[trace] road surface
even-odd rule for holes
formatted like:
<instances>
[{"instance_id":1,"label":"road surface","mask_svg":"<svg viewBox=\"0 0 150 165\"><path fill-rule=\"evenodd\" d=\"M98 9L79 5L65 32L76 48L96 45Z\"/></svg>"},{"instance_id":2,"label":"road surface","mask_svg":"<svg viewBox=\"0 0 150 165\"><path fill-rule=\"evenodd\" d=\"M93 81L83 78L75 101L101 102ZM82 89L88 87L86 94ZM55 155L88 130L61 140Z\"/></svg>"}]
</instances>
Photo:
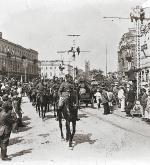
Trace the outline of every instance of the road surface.
<instances>
[{"instance_id":1,"label":"road surface","mask_svg":"<svg viewBox=\"0 0 150 165\"><path fill-rule=\"evenodd\" d=\"M38 115L33 107L27 98L23 98L22 108L24 113L23 118L26 127L20 129L19 133L12 133L11 135L10 144L8 148L8 153L12 158L11 164L17 162L21 163L22 162L48 162L51 164L77 164L81 163L90 164L110 164L114 162L123 162L120 164L134 163L139 164L143 163L148 163L150 159L150 124L143 121L139 118L126 117L120 114L124 112L119 112L119 109L115 110L115 114L103 115L103 108L97 109L87 108L83 108L79 111L79 115L80 121L77 122L77 127L76 133L74 139L74 145L73 149L69 149L68 144L60 138L60 133L58 123L53 116L53 112L47 112L45 121L38 117Z\"/></svg>"}]
</instances>

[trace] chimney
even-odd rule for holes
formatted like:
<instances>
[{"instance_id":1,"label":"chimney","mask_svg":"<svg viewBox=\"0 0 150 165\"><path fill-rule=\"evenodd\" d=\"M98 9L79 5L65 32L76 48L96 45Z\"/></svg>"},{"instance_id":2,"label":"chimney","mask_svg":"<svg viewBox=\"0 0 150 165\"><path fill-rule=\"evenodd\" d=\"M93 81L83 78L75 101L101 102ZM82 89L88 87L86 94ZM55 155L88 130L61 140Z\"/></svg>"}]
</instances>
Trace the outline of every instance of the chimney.
<instances>
[{"instance_id":1,"label":"chimney","mask_svg":"<svg viewBox=\"0 0 150 165\"><path fill-rule=\"evenodd\" d=\"M2 39L2 32L0 32L0 39Z\"/></svg>"}]
</instances>

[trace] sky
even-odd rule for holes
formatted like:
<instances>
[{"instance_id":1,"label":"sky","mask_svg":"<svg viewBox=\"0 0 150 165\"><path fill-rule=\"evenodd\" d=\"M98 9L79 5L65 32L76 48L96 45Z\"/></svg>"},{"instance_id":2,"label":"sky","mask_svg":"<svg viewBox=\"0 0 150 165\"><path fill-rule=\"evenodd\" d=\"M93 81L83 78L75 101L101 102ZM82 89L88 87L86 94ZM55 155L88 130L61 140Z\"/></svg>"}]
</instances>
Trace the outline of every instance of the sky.
<instances>
[{"instance_id":1,"label":"sky","mask_svg":"<svg viewBox=\"0 0 150 165\"><path fill-rule=\"evenodd\" d=\"M39 55L39 60L49 60L60 59L60 54L57 54L57 51L69 50L72 45L73 41L73 37L66 36L69 34L78 34L81 36L76 38L76 46L79 46L81 50L85 50L91 51L87 53L83 52L78 55L77 66L84 69L85 60L89 60L90 62L91 69L95 68L105 71L106 65L106 48L107 46L108 71L117 71L117 54L119 42L122 35L130 28L134 27L133 23L130 22L130 20L120 20L102 19L106 16L110 16L129 17L132 8L138 5L142 4L147 0L0 0L0 30L3 34L3 38L15 43L21 45L26 48L31 48L38 51ZM66 54L63 54L64 59L72 57Z\"/></svg>"}]
</instances>

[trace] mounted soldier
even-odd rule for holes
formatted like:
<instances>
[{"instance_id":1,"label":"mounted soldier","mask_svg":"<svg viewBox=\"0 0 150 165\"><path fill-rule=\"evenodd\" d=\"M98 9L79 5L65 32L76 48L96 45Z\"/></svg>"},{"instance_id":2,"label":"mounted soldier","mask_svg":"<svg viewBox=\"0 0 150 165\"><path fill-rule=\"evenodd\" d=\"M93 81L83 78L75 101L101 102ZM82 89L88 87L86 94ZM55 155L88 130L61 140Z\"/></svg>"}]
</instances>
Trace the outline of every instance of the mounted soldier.
<instances>
[{"instance_id":1,"label":"mounted soldier","mask_svg":"<svg viewBox=\"0 0 150 165\"><path fill-rule=\"evenodd\" d=\"M57 77L54 77L53 80L53 82L51 90L52 94L52 99L54 100L52 100L54 108L54 117L57 117L56 120L58 120L58 102L59 99L58 92L60 85L60 84ZM56 114L57 112L57 116Z\"/></svg>"},{"instance_id":2,"label":"mounted soldier","mask_svg":"<svg viewBox=\"0 0 150 165\"><path fill-rule=\"evenodd\" d=\"M70 107L74 108L73 106L76 104L77 107L77 100L74 98L77 96L77 92L75 95L75 87L74 85L72 76L68 74L66 74L65 77L65 82L62 82L58 91L59 99L58 108L60 109L57 111L61 111L64 105L68 100ZM77 117L77 111L76 113L76 117L75 115L76 120L78 120Z\"/></svg>"},{"instance_id":3,"label":"mounted soldier","mask_svg":"<svg viewBox=\"0 0 150 165\"><path fill-rule=\"evenodd\" d=\"M61 138L64 138L62 127L62 118L63 116L66 122L66 141L69 141L69 147L72 147L72 142L74 135L76 131L76 125L77 115L77 111L76 111L78 106L77 105L77 93L75 91L73 80L72 76L68 74L66 75L65 76L65 82L62 82L58 91L59 99L58 107L59 105L58 113L59 125L61 133ZM71 125L72 125L72 129L71 130ZM70 124L71 122L72 124Z\"/></svg>"}]
</instances>

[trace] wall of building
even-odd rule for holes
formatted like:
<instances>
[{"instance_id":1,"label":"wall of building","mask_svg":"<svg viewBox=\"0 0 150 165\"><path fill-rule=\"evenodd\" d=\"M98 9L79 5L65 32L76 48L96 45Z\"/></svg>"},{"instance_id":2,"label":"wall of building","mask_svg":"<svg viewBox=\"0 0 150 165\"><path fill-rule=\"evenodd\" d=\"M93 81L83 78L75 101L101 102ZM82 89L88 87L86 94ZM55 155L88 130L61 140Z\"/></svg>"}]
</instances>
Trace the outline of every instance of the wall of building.
<instances>
[{"instance_id":1,"label":"wall of building","mask_svg":"<svg viewBox=\"0 0 150 165\"><path fill-rule=\"evenodd\" d=\"M72 71L73 67L71 65L67 64L62 65L62 61L56 60L54 61L41 61L41 78L44 79L51 79L55 76L56 77L64 77L65 75L66 74L70 74L71 76L73 72ZM61 71L59 67L60 67L60 65L64 67L63 71Z\"/></svg>"},{"instance_id":2,"label":"wall of building","mask_svg":"<svg viewBox=\"0 0 150 165\"><path fill-rule=\"evenodd\" d=\"M144 26L145 26L145 34L144 32L141 38L141 70L142 68L141 73L141 84L150 83L150 22L146 22Z\"/></svg>"},{"instance_id":3,"label":"wall of building","mask_svg":"<svg viewBox=\"0 0 150 165\"><path fill-rule=\"evenodd\" d=\"M125 33L122 37L119 44L118 51L118 71L119 73L123 78L125 75L127 79L127 73L132 67L136 67L137 64L136 59L136 35L135 37L136 32L135 29L129 29L129 32Z\"/></svg>"},{"instance_id":4,"label":"wall of building","mask_svg":"<svg viewBox=\"0 0 150 165\"><path fill-rule=\"evenodd\" d=\"M22 78L25 79L25 75L24 60L22 59L26 59L26 63L27 80L29 80L33 77L39 76L38 75L38 52L34 50L30 49L27 49L17 44L11 42L2 38L2 33L0 33L0 75L11 77L16 77L19 79L20 79L22 75Z\"/></svg>"}]
</instances>

